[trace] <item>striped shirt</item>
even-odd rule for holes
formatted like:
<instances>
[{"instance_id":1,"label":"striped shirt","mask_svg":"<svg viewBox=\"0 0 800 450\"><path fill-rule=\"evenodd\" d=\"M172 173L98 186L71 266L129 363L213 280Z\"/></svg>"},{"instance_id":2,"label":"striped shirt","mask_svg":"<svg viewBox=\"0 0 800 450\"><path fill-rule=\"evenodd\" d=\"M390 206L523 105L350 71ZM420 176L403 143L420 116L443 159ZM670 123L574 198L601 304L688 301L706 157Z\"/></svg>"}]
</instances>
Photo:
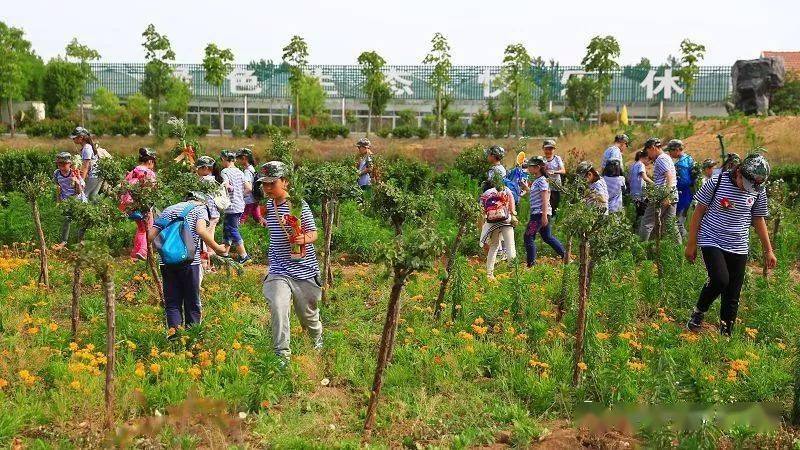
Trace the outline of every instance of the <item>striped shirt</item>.
<instances>
[{"instance_id":1,"label":"striped shirt","mask_svg":"<svg viewBox=\"0 0 800 450\"><path fill-rule=\"evenodd\" d=\"M305 255L300 261L294 261L290 258L291 248L288 238L275 212L274 200L270 199L266 202L266 213L265 218L269 237L268 258L270 275L283 275L298 279L312 279L320 273L314 245L310 243L305 245ZM312 213L307 203L303 200L301 216L301 224L304 233L317 230ZM285 202L277 206L277 213L282 217L290 213L289 203Z\"/></svg>"},{"instance_id":2,"label":"striped shirt","mask_svg":"<svg viewBox=\"0 0 800 450\"><path fill-rule=\"evenodd\" d=\"M183 202L169 206L163 210L152 226L159 230L163 230L164 226L179 217L185 208L191 205L196 206L186 215L186 223L189 227L195 246L195 253L191 265L200 265L200 237L197 231L197 224L198 220L204 220L207 222L209 218L208 211L205 205L198 204L195 202Z\"/></svg>"},{"instance_id":3,"label":"striped shirt","mask_svg":"<svg viewBox=\"0 0 800 450\"><path fill-rule=\"evenodd\" d=\"M370 173L361 173L373 164L372 157L371 155L365 155L359 159L358 164L358 170L360 174L358 178L358 185L363 187L364 186L371 186L371 177Z\"/></svg>"},{"instance_id":4,"label":"striped shirt","mask_svg":"<svg viewBox=\"0 0 800 450\"><path fill-rule=\"evenodd\" d=\"M564 165L563 161L560 156L554 155L552 159L546 161L546 169L549 171L554 171L563 169ZM555 183L561 183L562 179L560 173L556 173L552 175L549 175L549 179ZM556 185L553 190L558 190Z\"/></svg>"},{"instance_id":5,"label":"striped shirt","mask_svg":"<svg viewBox=\"0 0 800 450\"><path fill-rule=\"evenodd\" d=\"M645 166L642 161L636 161L631 167L629 174L629 178L630 194L632 197L637 199L642 197L642 193L644 182L643 176L646 172Z\"/></svg>"},{"instance_id":6,"label":"striped shirt","mask_svg":"<svg viewBox=\"0 0 800 450\"><path fill-rule=\"evenodd\" d=\"M499 175L501 179L506 177L507 172L505 167L501 164L497 164L492 166L489 170L487 174L487 180L492 181L495 175L495 173L499 174Z\"/></svg>"},{"instance_id":7,"label":"striped shirt","mask_svg":"<svg viewBox=\"0 0 800 450\"><path fill-rule=\"evenodd\" d=\"M612 145L605 150L603 155L601 161L600 167L604 169L609 160L613 159L617 159L621 162L623 161L623 157L620 148L616 145Z\"/></svg>"},{"instance_id":8,"label":"striped shirt","mask_svg":"<svg viewBox=\"0 0 800 450\"><path fill-rule=\"evenodd\" d=\"M80 177L74 177L71 169L66 175L62 174L60 170L57 169L53 174L53 180L60 188L59 200L63 200L78 195L78 201L79 200L85 202L86 198L83 193L78 194L78 185L83 186L84 182ZM77 178L77 180L73 179Z\"/></svg>"},{"instance_id":9,"label":"striped shirt","mask_svg":"<svg viewBox=\"0 0 800 450\"><path fill-rule=\"evenodd\" d=\"M601 177L595 182L590 185L589 188L593 195L589 201L592 202L605 209L605 214L608 215L608 210L609 202L608 204L609 195L608 188L605 180Z\"/></svg>"},{"instance_id":10,"label":"striped shirt","mask_svg":"<svg viewBox=\"0 0 800 450\"><path fill-rule=\"evenodd\" d=\"M768 217L768 205L766 193L752 194L736 186L731 172L726 172L721 178L717 177L709 180L702 186L695 196L695 200L708 208L700 223L697 240L699 247L715 247L727 252L738 254L749 254L749 231L753 217ZM719 188L714 196L714 190L719 181Z\"/></svg>"},{"instance_id":11,"label":"striped shirt","mask_svg":"<svg viewBox=\"0 0 800 450\"><path fill-rule=\"evenodd\" d=\"M224 212L227 214L238 214L243 213L245 208L244 195L244 182L245 180L243 172L237 168L232 166L222 170L221 175L224 181L229 185L228 189L228 193L231 203L229 207Z\"/></svg>"},{"instance_id":12,"label":"striped shirt","mask_svg":"<svg viewBox=\"0 0 800 450\"><path fill-rule=\"evenodd\" d=\"M81 159L83 160L83 164L90 164L89 169L87 173L87 178L94 179L92 178L97 178L98 174L98 155L94 151L93 147L87 143L82 147L81 154Z\"/></svg>"},{"instance_id":13,"label":"striped shirt","mask_svg":"<svg viewBox=\"0 0 800 450\"><path fill-rule=\"evenodd\" d=\"M254 167L251 165L249 165L243 170L244 182L250 184L252 190L256 176L256 172ZM252 192L243 195L243 200L245 204L257 203Z\"/></svg>"},{"instance_id":14,"label":"striped shirt","mask_svg":"<svg viewBox=\"0 0 800 450\"><path fill-rule=\"evenodd\" d=\"M532 184L530 190L530 214L533 215L542 213L542 197L541 192L548 191L550 190L548 180L546 176L539 176ZM552 209L548 204L547 215L552 215Z\"/></svg>"},{"instance_id":15,"label":"striped shirt","mask_svg":"<svg viewBox=\"0 0 800 450\"><path fill-rule=\"evenodd\" d=\"M603 179L606 183L608 195L608 212L613 213L622 210L623 206L622 197L622 193L626 184L624 176L610 177L605 177L604 175Z\"/></svg>"},{"instance_id":16,"label":"striped shirt","mask_svg":"<svg viewBox=\"0 0 800 450\"><path fill-rule=\"evenodd\" d=\"M220 218L220 212L217 207L214 198L216 196L216 192L210 192L207 196L206 204L209 210L209 215L210 219ZM201 177L201 182L209 184L215 186L216 188L220 187L213 175L209 174Z\"/></svg>"},{"instance_id":17,"label":"striped shirt","mask_svg":"<svg viewBox=\"0 0 800 450\"><path fill-rule=\"evenodd\" d=\"M671 157L666 153L661 153L654 162L653 175L653 181L658 186L665 186L667 182L667 177L668 173L672 173L672 180L669 187L675 188L677 185L676 169ZM673 199L676 203L678 199L678 194L677 189L673 189Z\"/></svg>"}]
</instances>

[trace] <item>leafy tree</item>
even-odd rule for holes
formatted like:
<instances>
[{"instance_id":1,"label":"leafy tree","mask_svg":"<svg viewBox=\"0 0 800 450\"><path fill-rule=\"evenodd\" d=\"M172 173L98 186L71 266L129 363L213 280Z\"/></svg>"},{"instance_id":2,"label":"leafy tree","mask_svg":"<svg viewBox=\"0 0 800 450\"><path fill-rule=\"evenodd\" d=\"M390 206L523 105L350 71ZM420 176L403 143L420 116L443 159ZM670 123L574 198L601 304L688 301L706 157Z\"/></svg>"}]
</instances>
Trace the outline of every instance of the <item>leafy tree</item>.
<instances>
[{"instance_id":1,"label":"leafy tree","mask_svg":"<svg viewBox=\"0 0 800 450\"><path fill-rule=\"evenodd\" d=\"M325 104L326 94L320 82L316 77L304 75L300 83L298 94L300 108L299 112L301 116L310 117L320 116L325 110Z\"/></svg>"},{"instance_id":2,"label":"leafy tree","mask_svg":"<svg viewBox=\"0 0 800 450\"><path fill-rule=\"evenodd\" d=\"M618 41L612 36L609 35L604 37L598 36L593 37L587 47L587 52L581 63L587 71L595 72L597 81L596 86L598 90L597 107L598 118L602 109L602 103L609 94L611 89L612 76L610 72L620 67L616 60L620 55L620 47ZM598 125L600 124L599 118Z\"/></svg>"},{"instance_id":3,"label":"leafy tree","mask_svg":"<svg viewBox=\"0 0 800 450\"><path fill-rule=\"evenodd\" d=\"M689 121L689 104L696 82L696 77L699 72L699 62L704 59L706 49L704 45L693 42L687 38L682 41L680 45L681 58L680 59L680 66L676 74L683 85L684 89L685 113L685 119Z\"/></svg>"},{"instance_id":4,"label":"leafy tree","mask_svg":"<svg viewBox=\"0 0 800 450\"><path fill-rule=\"evenodd\" d=\"M126 110L130 113L132 121L135 125L147 125L149 120L149 101L142 93L135 93L127 97L126 102Z\"/></svg>"},{"instance_id":5,"label":"leafy tree","mask_svg":"<svg viewBox=\"0 0 800 450\"><path fill-rule=\"evenodd\" d=\"M532 93L533 81L531 75L531 71L532 59L522 43L508 45L505 50L500 78L504 90L500 98L506 98L512 106L515 120L516 132L517 137L521 135L521 113L526 112L528 109L532 100Z\"/></svg>"},{"instance_id":6,"label":"leafy tree","mask_svg":"<svg viewBox=\"0 0 800 450\"><path fill-rule=\"evenodd\" d=\"M57 57L47 63L44 79L44 99L48 116L62 118L67 116L75 109L79 102L82 95L85 83L85 75L79 65L71 63L64 59Z\"/></svg>"},{"instance_id":7,"label":"leafy tree","mask_svg":"<svg viewBox=\"0 0 800 450\"><path fill-rule=\"evenodd\" d=\"M205 78L208 83L217 88L218 109L220 128L219 132L222 136L224 126L222 102L222 87L227 76L233 69L233 63L234 55L230 49L223 49L218 47L213 43L209 43L205 49L205 56L203 60L203 65L205 72Z\"/></svg>"},{"instance_id":8,"label":"leafy tree","mask_svg":"<svg viewBox=\"0 0 800 450\"><path fill-rule=\"evenodd\" d=\"M295 117L296 121L295 134L299 138L300 122L300 91L303 84L303 79L306 77L303 71L308 62L308 46L304 39L300 36L294 35L289 43L283 49L282 61L288 65L290 74L289 81L291 93L295 98Z\"/></svg>"},{"instance_id":9,"label":"leafy tree","mask_svg":"<svg viewBox=\"0 0 800 450\"><path fill-rule=\"evenodd\" d=\"M164 97L163 111L167 113L171 116L180 117L185 117L188 111L188 107L192 97L192 93L188 84L177 78L173 77Z\"/></svg>"},{"instance_id":10,"label":"leafy tree","mask_svg":"<svg viewBox=\"0 0 800 450\"><path fill-rule=\"evenodd\" d=\"M82 89L85 87L85 83L95 78L91 70L89 63L89 61L100 59L100 54L95 50L78 42L77 38L73 38L66 48L66 59L68 60L72 58L78 61L81 71L84 76ZM80 122L82 127L84 124L84 110L83 101L80 101ZM83 89L80 95L83 96Z\"/></svg>"},{"instance_id":11,"label":"leafy tree","mask_svg":"<svg viewBox=\"0 0 800 450\"><path fill-rule=\"evenodd\" d=\"M109 119L118 115L123 108L120 105L119 98L111 91L104 87L100 87L92 94L92 100L93 112L95 116Z\"/></svg>"},{"instance_id":12,"label":"leafy tree","mask_svg":"<svg viewBox=\"0 0 800 450\"><path fill-rule=\"evenodd\" d=\"M576 120L581 121L587 120L597 105L602 99L599 89L597 87L597 81L588 77L579 77L573 76L568 81L566 87L566 100L567 108L572 114Z\"/></svg>"},{"instance_id":13,"label":"leafy tree","mask_svg":"<svg viewBox=\"0 0 800 450\"><path fill-rule=\"evenodd\" d=\"M50 287L47 247L43 230L38 202L42 196L51 193L51 187L52 183L48 177L42 173L35 173L32 177L22 180L19 185L19 189L25 198L31 206L32 216L35 228L40 264L40 269L38 279L38 283L44 284L46 287Z\"/></svg>"},{"instance_id":14,"label":"leafy tree","mask_svg":"<svg viewBox=\"0 0 800 450\"><path fill-rule=\"evenodd\" d=\"M441 136L443 133L443 125L442 121L443 113L443 98L446 93L451 80L451 76L450 71L452 66L450 54L450 48L446 39L441 33L437 32L431 40L432 47L421 63L427 65L433 65L433 69L428 79L429 84L432 86L436 93L436 104L437 130L436 134Z\"/></svg>"},{"instance_id":15,"label":"leafy tree","mask_svg":"<svg viewBox=\"0 0 800 450\"><path fill-rule=\"evenodd\" d=\"M770 109L774 112L780 114L800 115L800 76L793 73L789 73L783 86L776 91L773 95L770 104Z\"/></svg>"},{"instance_id":16,"label":"leafy tree","mask_svg":"<svg viewBox=\"0 0 800 450\"><path fill-rule=\"evenodd\" d=\"M10 121L10 130L13 138L16 128L13 113L13 101L22 99L29 84L29 76L25 71L35 60L31 47L31 43L25 39L23 29L11 27L0 21L0 99L5 99Z\"/></svg>"},{"instance_id":17,"label":"leafy tree","mask_svg":"<svg viewBox=\"0 0 800 450\"><path fill-rule=\"evenodd\" d=\"M173 86L175 80L172 69L167 61L175 61L175 54L167 37L157 32L153 24L149 24L142 35L144 39L143 45L147 62L145 68L145 75L140 88L141 92L148 98L153 101L153 128L158 131L160 123L161 102Z\"/></svg>"},{"instance_id":18,"label":"leafy tree","mask_svg":"<svg viewBox=\"0 0 800 450\"><path fill-rule=\"evenodd\" d=\"M372 115L382 115L389 101L393 95L391 88L388 83L382 69L387 62L375 51L361 52L358 58L358 62L361 67L361 73L366 78L362 89L369 99L368 102L369 111L367 131L367 137L371 133Z\"/></svg>"}]
</instances>

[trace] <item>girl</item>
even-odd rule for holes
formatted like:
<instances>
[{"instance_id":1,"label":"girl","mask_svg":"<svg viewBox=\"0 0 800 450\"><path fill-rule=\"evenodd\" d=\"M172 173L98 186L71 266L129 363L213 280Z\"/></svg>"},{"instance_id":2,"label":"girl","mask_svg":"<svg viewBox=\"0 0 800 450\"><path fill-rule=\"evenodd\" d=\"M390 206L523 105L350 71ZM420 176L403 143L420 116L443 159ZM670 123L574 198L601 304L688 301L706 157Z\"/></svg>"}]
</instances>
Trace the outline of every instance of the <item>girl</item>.
<instances>
[{"instance_id":1,"label":"girl","mask_svg":"<svg viewBox=\"0 0 800 450\"><path fill-rule=\"evenodd\" d=\"M701 182L701 186L711 179L715 170L716 165L716 161L712 159L707 159L702 162L702 172L703 174Z\"/></svg>"},{"instance_id":2,"label":"girl","mask_svg":"<svg viewBox=\"0 0 800 450\"><path fill-rule=\"evenodd\" d=\"M371 190L371 186L373 169L373 161L371 147L371 142L366 138L360 138L356 144L358 151L358 162L357 168L359 173L358 184L361 189L365 191Z\"/></svg>"},{"instance_id":3,"label":"girl","mask_svg":"<svg viewBox=\"0 0 800 450\"><path fill-rule=\"evenodd\" d=\"M603 180L607 186L609 198L608 203L608 209L611 214L622 210L623 206L622 198L622 194L626 186L625 177L622 176L622 161L613 158L612 160L608 161L603 171Z\"/></svg>"},{"instance_id":4,"label":"girl","mask_svg":"<svg viewBox=\"0 0 800 450\"><path fill-rule=\"evenodd\" d=\"M195 161L196 173L202 182L212 184L218 188L222 181L221 176L216 171L216 164L213 158L206 156L201 156ZM214 194L206 195L206 205L209 213L208 228L212 236L214 236L216 226L220 218L220 212L214 200ZM211 269L208 258L208 253L204 259L201 252L201 260L203 264L203 269L207 271Z\"/></svg>"},{"instance_id":5,"label":"girl","mask_svg":"<svg viewBox=\"0 0 800 450\"><path fill-rule=\"evenodd\" d=\"M241 224L245 223L248 217L252 215L253 218L259 225L264 226L264 219L261 212L259 202L260 195L254 188L256 177L255 161L251 150L247 148L240 148L236 155L236 159L244 175L245 187L243 199L245 203L244 211L241 217Z\"/></svg>"},{"instance_id":6,"label":"girl","mask_svg":"<svg viewBox=\"0 0 800 450\"><path fill-rule=\"evenodd\" d=\"M535 263L537 250L535 242L536 233L540 234L543 241L549 245L559 256L563 258L565 251L562 244L551 233L550 220L553 213L550 203L550 190L548 179L547 161L538 155L530 158L527 164L528 172L534 180L530 189L530 218L524 236L527 267L532 267Z\"/></svg>"},{"instance_id":7,"label":"girl","mask_svg":"<svg viewBox=\"0 0 800 450\"><path fill-rule=\"evenodd\" d=\"M53 179L56 185L56 202L59 203L68 199L74 198L85 203L86 199L84 192L84 183L79 171L72 168L72 155L68 152L62 152L57 154L56 159L57 170L53 172ZM65 216L62 224L61 233L61 242L55 246L56 251L62 249L66 246L69 236L71 224L71 218ZM79 241L83 239L84 230L79 228L78 237Z\"/></svg>"},{"instance_id":8,"label":"girl","mask_svg":"<svg viewBox=\"0 0 800 450\"><path fill-rule=\"evenodd\" d=\"M587 202L593 203L604 210L604 214L608 215L608 205L609 197L607 185L602 177L598 174L591 162L583 161L577 166L576 173L579 177L583 177L588 181L590 192L590 196L587 200Z\"/></svg>"},{"instance_id":9,"label":"girl","mask_svg":"<svg viewBox=\"0 0 800 450\"><path fill-rule=\"evenodd\" d=\"M566 175L566 171L564 163L561 157L554 154L555 148L555 141L547 139L543 143L543 150L545 154L547 176L551 182L556 183L550 191L550 203L552 210L552 216L555 217L560 203L560 192L558 188L562 181L562 175Z\"/></svg>"},{"instance_id":10,"label":"girl","mask_svg":"<svg viewBox=\"0 0 800 450\"><path fill-rule=\"evenodd\" d=\"M514 243L514 227L517 223L515 203L512 192L497 176L493 183L489 185L480 198L485 214L485 222L482 227L480 242L486 249L488 246L487 261L487 278L490 282L496 280L493 274L498 252L501 245L501 241L505 243L506 249L506 255L509 260L516 258L516 249Z\"/></svg>"},{"instance_id":11,"label":"girl","mask_svg":"<svg viewBox=\"0 0 800 450\"><path fill-rule=\"evenodd\" d=\"M492 183L494 179L498 174L501 179L506 177L507 171L501 162L505 154L505 148L495 145L494 145L484 151L486 157L491 166L487 174L487 180Z\"/></svg>"},{"instance_id":12,"label":"girl","mask_svg":"<svg viewBox=\"0 0 800 450\"><path fill-rule=\"evenodd\" d=\"M156 179L156 175L154 171L156 159L156 155L155 151L144 147L139 149L138 165L126 175L125 182L133 185L143 183L155 183ZM142 217L135 219L137 229L133 241L133 245L130 256L132 260L147 260L148 248L147 233L152 225L153 221L152 211L141 211ZM132 202L130 194L126 193L121 200L122 206L126 206Z\"/></svg>"},{"instance_id":13,"label":"girl","mask_svg":"<svg viewBox=\"0 0 800 450\"><path fill-rule=\"evenodd\" d=\"M722 335L730 336L737 316L738 306L749 250L749 228L752 224L755 228L764 250L764 264L769 269L775 268L777 261L771 245L765 219L768 215L767 196L764 185L769 175L770 167L765 157L759 154L754 154L747 157L732 170L723 172L703 185L696 195L697 206L691 218L688 239L685 250L685 257L691 262L695 261L699 245L708 274L708 279L701 291L696 305L687 324L688 329L695 332L701 329L705 313L717 297L721 298L719 331Z\"/></svg>"},{"instance_id":14,"label":"girl","mask_svg":"<svg viewBox=\"0 0 800 450\"><path fill-rule=\"evenodd\" d=\"M86 129L82 127L76 127L71 134L70 137L74 143L80 147L80 153L82 161L81 172L81 178L86 182L85 193L90 201L94 201L98 194L103 181L98 176L98 168L97 163L99 156L97 146L92 140L90 132Z\"/></svg>"},{"instance_id":15,"label":"girl","mask_svg":"<svg viewBox=\"0 0 800 450\"><path fill-rule=\"evenodd\" d=\"M231 204L225 211L225 216L223 220L223 240L228 249L235 247L238 257L237 262L241 263L245 263L252 258L246 252L243 240L239 232L239 227L245 207L244 196L245 190L252 190L252 184L245 181L243 172L235 166L236 153L229 150L223 150L221 153L221 164L223 168L221 175L224 185L227 189Z\"/></svg>"},{"instance_id":16,"label":"girl","mask_svg":"<svg viewBox=\"0 0 800 450\"><path fill-rule=\"evenodd\" d=\"M307 330L314 344L314 349L321 349L323 344L322 335L323 328L320 320L318 304L321 297L321 282L314 244L318 236L312 212L306 202L302 202L300 219L302 230L301 234L293 234L286 221L286 216L291 214L288 190L289 183L287 179L288 169L284 163L277 161L270 161L263 166L263 175L260 179L265 196L267 197L265 218L269 235L269 271L263 282L263 293L268 302L271 313L271 323L274 351L284 362L290 357L290 312L293 306L302 326ZM294 259L290 256L292 244L301 245L306 253L299 259Z\"/></svg>"},{"instance_id":17,"label":"girl","mask_svg":"<svg viewBox=\"0 0 800 450\"><path fill-rule=\"evenodd\" d=\"M646 169L646 162L650 160L644 150L638 150L635 155L635 162L631 167L629 174L628 186L630 187L630 194L634 203L636 215L634 221L634 231L638 230L640 221L647 207L647 200L643 194L643 189L646 183L652 183L652 180L648 177Z\"/></svg>"}]
</instances>

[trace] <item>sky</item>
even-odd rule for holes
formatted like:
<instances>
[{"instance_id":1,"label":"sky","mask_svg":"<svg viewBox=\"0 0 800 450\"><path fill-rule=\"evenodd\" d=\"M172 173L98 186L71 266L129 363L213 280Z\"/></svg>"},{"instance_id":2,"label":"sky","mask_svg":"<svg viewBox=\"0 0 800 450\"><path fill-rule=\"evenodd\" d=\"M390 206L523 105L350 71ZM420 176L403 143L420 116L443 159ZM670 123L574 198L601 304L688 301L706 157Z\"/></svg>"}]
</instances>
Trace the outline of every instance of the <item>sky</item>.
<instances>
[{"instance_id":1,"label":"sky","mask_svg":"<svg viewBox=\"0 0 800 450\"><path fill-rule=\"evenodd\" d=\"M280 61L282 48L295 33L307 39L311 64L354 64L361 51L375 50L391 64L419 64L427 52L434 32L444 33L450 44L453 64L499 65L506 45L521 42L532 56L554 59L564 65L579 64L589 40L596 35L615 35L621 46L620 64L634 64L646 56L655 65L678 53L679 43L686 37L707 47L704 65L731 65L738 59L757 58L762 50L800 50L797 20L800 15L800 0L766 0L759 2L736 0L674 0L670 1L600 0L496 0L492 1L394 0L338 0L330 1L292 0L229 0L225 1L145 0L130 1L0 0L0 21L23 29L37 53L46 60L64 52L64 47L73 37L99 51L104 62L143 62L142 33L150 22L170 39L179 63L201 63L205 46L210 42L233 50L237 64L263 58Z\"/></svg>"}]
</instances>

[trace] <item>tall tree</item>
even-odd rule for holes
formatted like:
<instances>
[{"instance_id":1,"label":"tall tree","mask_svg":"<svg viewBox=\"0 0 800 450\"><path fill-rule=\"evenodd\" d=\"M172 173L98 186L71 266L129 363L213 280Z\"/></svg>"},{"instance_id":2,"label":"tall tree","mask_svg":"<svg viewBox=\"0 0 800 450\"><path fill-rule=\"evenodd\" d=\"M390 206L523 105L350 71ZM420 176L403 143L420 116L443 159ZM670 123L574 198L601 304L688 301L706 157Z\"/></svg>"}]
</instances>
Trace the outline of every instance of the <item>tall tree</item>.
<instances>
[{"instance_id":1,"label":"tall tree","mask_svg":"<svg viewBox=\"0 0 800 450\"><path fill-rule=\"evenodd\" d=\"M304 39L300 36L294 35L289 43L283 49L282 61L289 66L290 77L289 78L290 88L295 99L295 117L296 121L295 128L295 135L299 138L300 124L300 92L303 86L303 80L305 76L303 71L308 62L308 46Z\"/></svg>"},{"instance_id":2,"label":"tall tree","mask_svg":"<svg viewBox=\"0 0 800 450\"><path fill-rule=\"evenodd\" d=\"M372 115L381 115L385 109L392 95L391 89L382 70L387 62L375 51L361 52L357 60L361 68L361 72L365 79L363 90L369 99L368 102L369 112L367 128L367 137L371 133Z\"/></svg>"},{"instance_id":3,"label":"tall tree","mask_svg":"<svg viewBox=\"0 0 800 450\"><path fill-rule=\"evenodd\" d=\"M85 45L79 43L77 38L73 38L71 42L66 47L66 57L68 61L71 58L76 60L83 75L83 83L79 105L80 107L80 120L81 126L84 126L85 118L83 100L83 94L85 83L95 78L88 61L99 60L101 56L97 51Z\"/></svg>"},{"instance_id":4,"label":"tall tree","mask_svg":"<svg viewBox=\"0 0 800 450\"><path fill-rule=\"evenodd\" d=\"M599 99L597 104L598 124L600 123L599 116L602 111L602 104L609 94L611 89L611 84L613 77L611 72L620 67L616 59L620 54L620 47L618 42L615 37L609 35L604 37L598 36L593 37L587 47L587 52L581 63L587 71L596 73L596 86L599 91Z\"/></svg>"},{"instance_id":5,"label":"tall tree","mask_svg":"<svg viewBox=\"0 0 800 450\"><path fill-rule=\"evenodd\" d=\"M690 117L689 110L689 102L694 90L696 82L696 77L699 71L699 62L704 59L706 49L704 45L693 42L687 38L682 41L680 45L680 49L681 55L680 60L680 67L677 71L677 75L682 83L684 88L685 112L685 119L688 121Z\"/></svg>"},{"instance_id":6,"label":"tall tree","mask_svg":"<svg viewBox=\"0 0 800 450\"><path fill-rule=\"evenodd\" d=\"M508 45L505 50L500 76L504 91L503 95L507 97L511 102L515 119L516 136L521 136L521 110L528 108L532 99L531 91L532 87L532 78L531 73L532 59L522 43Z\"/></svg>"},{"instance_id":7,"label":"tall tree","mask_svg":"<svg viewBox=\"0 0 800 450\"><path fill-rule=\"evenodd\" d=\"M69 62L61 57L57 57L50 60L46 66L44 77L44 90L43 95L48 116L59 117L65 117L75 110L75 108L80 101L85 85L85 77L79 65Z\"/></svg>"},{"instance_id":8,"label":"tall tree","mask_svg":"<svg viewBox=\"0 0 800 450\"><path fill-rule=\"evenodd\" d=\"M145 68L145 75L140 88L141 92L153 102L152 127L159 133L161 101L175 81L170 64L166 61L175 61L175 54L167 37L157 32L153 24L149 24L142 35L144 39L143 45L147 62Z\"/></svg>"},{"instance_id":9,"label":"tall tree","mask_svg":"<svg viewBox=\"0 0 800 450\"><path fill-rule=\"evenodd\" d=\"M225 49L219 48L215 43L209 43L205 49L205 56L203 60L203 65L205 72L205 79L208 83L217 88L218 109L220 129L218 134L223 135L224 124L222 102L222 87L226 78L233 69L233 63L234 55L230 49Z\"/></svg>"},{"instance_id":10,"label":"tall tree","mask_svg":"<svg viewBox=\"0 0 800 450\"><path fill-rule=\"evenodd\" d=\"M10 131L13 138L15 131L15 122L13 112L13 101L22 98L28 82L25 71L26 60L32 54L30 42L25 39L23 29L11 27L0 21L0 99L6 100L10 124Z\"/></svg>"},{"instance_id":11,"label":"tall tree","mask_svg":"<svg viewBox=\"0 0 800 450\"><path fill-rule=\"evenodd\" d=\"M441 33L437 32L431 40L432 47L430 51L423 60L422 63L426 65L432 65L433 69L428 79L429 84L432 86L436 93L436 98L437 134L442 136L443 132L442 113L443 98L451 81L451 76L450 71L452 66L450 52L450 48L447 40Z\"/></svg>"}]
</instances>

